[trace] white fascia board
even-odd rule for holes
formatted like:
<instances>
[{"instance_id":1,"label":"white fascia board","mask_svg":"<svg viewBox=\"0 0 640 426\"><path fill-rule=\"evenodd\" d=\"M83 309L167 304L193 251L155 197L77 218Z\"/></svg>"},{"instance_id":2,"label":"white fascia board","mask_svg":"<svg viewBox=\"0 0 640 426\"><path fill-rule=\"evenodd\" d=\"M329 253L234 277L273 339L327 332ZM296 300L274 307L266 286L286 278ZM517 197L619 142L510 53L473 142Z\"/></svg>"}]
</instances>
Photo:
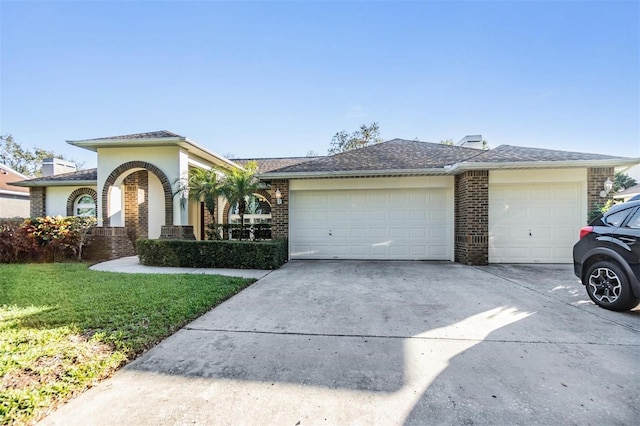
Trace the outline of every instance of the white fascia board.
<instances>
[{"instance_id":1,"label":"white fascia board","mask_svg":"<svg viewBox=\"0 0 640 426\"><path fill-rule=\"evenodd\" d=\"M288 179L311 178L355 177L382 176L396 176L419 175L445 175L449 173L445 168L436 168L434 169L400 169L378 170L335 171L307 172L269 172L255 175L261 179Z\"/></svg>"},{"instance_id":2,"label":"white fascia board","mask_svg":"<svg viewBox=\"0 0 640 426\"><path fill-rule=\"evenodd\" d=\"M179 146L201 157L212 161L212 163L230 168L243 169L243 167L232 161L207 149L188 138L184 137L173 137L169 138L150 138L128 139L107 139L93 140L65 141L69 144L90 150L96 152L98 148L109 147L143 147L166 146Z\"/></svg>"},{"instance_id":3,"label":"white fascia board","mask_svg":"<svg viewBox=\"0 0 640 426\"><path fill-rule=\"evenodd\" d=\"M0 190L0 194L10 195L17 196L21 196L27 198L29 198L30 194L27 192L10 191L6 190Z\"/></svg>"},{"instance_id":4,"label":"white fascia board","mask_svg":"<svg viewBox=\"0 0 640 426\"><path fill-rule=\"evenodd\" d=\"M501 162L457 163L447 167L451 173L457 173L469 170L479 170L511 169L526 168L530 169L535 168L556 168L579 167L615 167L617 166L639 164L640 159L636 158L613 158L615 159L593 160L552 161Z\"/></svg>"},{"instance_id":5,"label":"white fascia board","mask_svg":"<svg viewBox=\"0 0 640 426\"><path fill-rule=\"evenodd\" d=\"M9 185L21 187L37 187L60 186L97 186L97 180L71 180L69 181L41 181L33 182L25 181L8 183Z\"/></svg>"},{"instance_id":6,"label":"white fascia board","mask_svg":"<svg viewBox=\"0 0 640 426\"><path fill-rule=\"evenodd\" d=\"M164 146L179 145L185 138L172 137L170 138L150 138L128 139L111 139L89 140L81 140L75 141L69 140L65 141L69 144L90 150L96 152L97 148L110 147L141 147Z\"/></svg>"}]
</instances>

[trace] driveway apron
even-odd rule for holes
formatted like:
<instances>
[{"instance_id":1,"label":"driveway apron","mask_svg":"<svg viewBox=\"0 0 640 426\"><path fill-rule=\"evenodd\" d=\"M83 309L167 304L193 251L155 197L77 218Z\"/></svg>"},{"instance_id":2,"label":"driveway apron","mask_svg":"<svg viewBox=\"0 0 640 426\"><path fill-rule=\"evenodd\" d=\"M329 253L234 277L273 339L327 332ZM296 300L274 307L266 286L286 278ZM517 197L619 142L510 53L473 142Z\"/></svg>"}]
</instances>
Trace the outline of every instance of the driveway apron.
<instances>
[{"instance_id":1,"label":"driveway apron","mask_svg":"<svg viewBox=\"0 0 640 426\"><path fill-rule=\"evenodd\" d=\"M223 425L408 424L635 424L640 416L640 310L616 314L593 306L572 272L571 265L497 265L474 267L446 262L292 261L185 327L103 382L73 400L43 420L42 424L219 424Z\"/></svg>"}]
</instances>

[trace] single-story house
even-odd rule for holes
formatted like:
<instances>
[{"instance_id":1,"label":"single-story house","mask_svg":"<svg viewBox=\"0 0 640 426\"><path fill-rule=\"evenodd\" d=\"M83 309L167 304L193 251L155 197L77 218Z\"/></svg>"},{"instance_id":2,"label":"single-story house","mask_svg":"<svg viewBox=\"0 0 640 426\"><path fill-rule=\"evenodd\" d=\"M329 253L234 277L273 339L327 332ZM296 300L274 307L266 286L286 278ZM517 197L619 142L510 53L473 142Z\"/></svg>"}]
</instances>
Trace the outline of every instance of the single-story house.
<instances>
[{"instance_id":1,"label":"single-story house","mask_svg":"<svg viewBox=\"0 0 640 426\"><path fill-rule=\"evenodd\" d=\"M28 217L30 212L29 191L27 188L11 186L10 184L18 181L22 181L29 178L4 164L0 163L0 218Z\"/></svg>"},{"instance_id":2,"label":"single-story house","mask_svg":"<svg viewBox=\"0 0 640 426\"><path fill-rule=\"evenodd\" d=\"M612 181L615 167L636 165L640 159L503 145L489 150L482 150L482 137L471 136L454 145L395 139L352 151L324 157L258 158L259 178L266 184L255 196L255 208L244 218L247 223L271 222L273 238L288 238L290 259L445 260L473 264L510 262L519 263L571 263L571 249L588 217L588 211L602 204L611 195L602 192L607 180ZM204 238L204 225L209 219L201 203L191 202L184 208L174 195L176 184L192 168L225 170L240 167L253 159L231 160L214 153L186 137L167 131L146 133L67 142L97 152L97 168L24 181L14 184L31 189L31 215L51 215L96 214L98 225L94 234L114 257L130 254L134 238ZM232 223L238 219L233 207L221 199L216 214L219 223Z\"/></svg>"}]
</instances>

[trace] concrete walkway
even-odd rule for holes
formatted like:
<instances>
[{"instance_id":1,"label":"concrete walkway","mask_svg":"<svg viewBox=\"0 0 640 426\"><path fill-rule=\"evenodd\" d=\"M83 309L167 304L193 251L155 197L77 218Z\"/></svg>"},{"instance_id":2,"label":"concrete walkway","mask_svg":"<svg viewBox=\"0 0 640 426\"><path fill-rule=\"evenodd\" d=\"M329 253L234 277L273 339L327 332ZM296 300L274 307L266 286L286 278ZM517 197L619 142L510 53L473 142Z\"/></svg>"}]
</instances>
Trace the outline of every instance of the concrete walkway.
<instances>
[{"instance_id":1,"label":"concrete walkway","mask_svg":"<svg viewBox=\"0 0 640 426\"><path fill-rule=\"evenodd\" d=\"M174 334L104 381L65 405L42 422L46 425L185 425L406 425L617 424L636 424L640 416L640 368L640 311L612 313L592 305L572 272L572 265L533 265L494 267L472 267L444 262L294 261L271 273Z\"/></svg>"},{"instance_id":2,"label":"concrete walkway","mask_svg":"<svg viewBox=\"0 0 640 426\"><path fill-rule=\"evenodd\" d=\"M207 268L164 267L146 266L139 263L138 256L131 256L104 262L96 264L90 267L91 270L127 273L167 274L207 274L259 279L272 272L271 270L243 269Z\"/></svg>"}]
</instances>

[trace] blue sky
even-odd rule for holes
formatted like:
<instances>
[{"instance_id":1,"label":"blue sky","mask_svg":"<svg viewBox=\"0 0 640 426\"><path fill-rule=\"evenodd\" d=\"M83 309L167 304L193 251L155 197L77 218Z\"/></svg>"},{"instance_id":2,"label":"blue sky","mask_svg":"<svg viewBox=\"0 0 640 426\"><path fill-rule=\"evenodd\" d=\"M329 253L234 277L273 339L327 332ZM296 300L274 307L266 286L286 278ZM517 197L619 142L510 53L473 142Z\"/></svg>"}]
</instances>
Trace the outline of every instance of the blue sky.
<instances>
[{"instance_id":1,"label":"blue sky","mask_svg":"<svg viewBox=\"0 0 640 426\"><path fill-rule=\"evenodd\" d=\"M364 123L379 122L383 139L402 138L436 142L450 138L457 141L467 134L482 134L492 147L503 144L640 157L640 2L521 1L499 2L269 2L139 2L30 2L1 0L0 134L10 133L25 147L39 146L84 162L86 167L95 167L95 153L67 145L65 141L165 129L189 137L213 151L238 157L303 156L311 150L324 155L335 132L354 130Z\"/></svg>"}]
</instances>

